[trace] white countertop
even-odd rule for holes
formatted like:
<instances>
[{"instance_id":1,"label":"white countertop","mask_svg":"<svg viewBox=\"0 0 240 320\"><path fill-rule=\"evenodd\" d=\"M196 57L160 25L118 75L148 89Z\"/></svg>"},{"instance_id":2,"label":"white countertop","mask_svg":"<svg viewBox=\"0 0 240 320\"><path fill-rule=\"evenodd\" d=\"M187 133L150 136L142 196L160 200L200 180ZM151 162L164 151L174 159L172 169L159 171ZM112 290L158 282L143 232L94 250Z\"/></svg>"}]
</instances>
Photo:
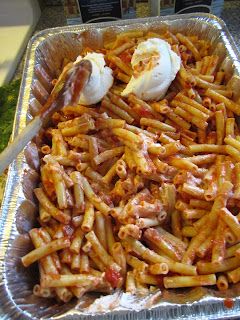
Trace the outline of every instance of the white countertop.
<instances>
[{"instance_id":1,"label":"white countertop","mask_svg":"<svg viewBox=\"0 0 240 320\"><path fill-rule=\"evenodd\" d=\"M37 0L0 0L0 41L1 45L0 56L0 86L10 81L13 75L25 49L28 41L31 36L33 31L40 16L40 9Z\"/></svg>"}]
</instances>

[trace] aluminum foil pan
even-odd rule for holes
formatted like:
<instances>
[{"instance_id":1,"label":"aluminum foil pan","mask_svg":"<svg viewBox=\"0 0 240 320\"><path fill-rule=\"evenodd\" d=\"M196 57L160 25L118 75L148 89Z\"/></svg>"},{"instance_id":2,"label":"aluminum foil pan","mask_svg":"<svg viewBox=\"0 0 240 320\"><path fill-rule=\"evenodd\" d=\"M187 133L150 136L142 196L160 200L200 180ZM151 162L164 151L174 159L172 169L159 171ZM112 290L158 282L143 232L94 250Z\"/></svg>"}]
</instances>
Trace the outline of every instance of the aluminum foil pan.
<instances>
[{"instance_id":1,"label":"aluminum foil pan","mask_svg":"<svg viewBox=\"0 0 240 320\"><path fill-rule=\"evenodd\" d=\"M240 312L240 285L236 285L223 294L211 289L199 288L188 290L174 290L155 293L140 297L132 296L116 290L112 295L102 296L89 294L83 297L80 301L74 300L66 304L58 303L54 300L35 297L32 293L32 288L38 281L38 272L36 268L24 268L21 264L20 257L27 253L32 247L27 233L36 223L36 215L37 209L33 194L33 189L38 181L38 172L39 162L37 145L40 137L36 137L10 166L0 216L0 319L136 319L208 319L239 318ZM28 46L27 54L13 131L12 139L17 136L47 99L52 88L51 81L59 75L64 57L73 61L81 52L86 44L94 49L101 47L104 39L113 37L114 33L128 29L156 29L169 27L170 29L197 35L212 42L214 50L220 57L221 66L227 74L230 80L229 84L234 92L234 99L239 100L240 66L239 53L223 21L211 15L205 14L189 14L178 16L171 16L111 22L107 23L73 26L44 30L32 38ZM224 302L227 297L232 298L233 307L229 309L224 306Z\"/></svg>"}]
</instances>

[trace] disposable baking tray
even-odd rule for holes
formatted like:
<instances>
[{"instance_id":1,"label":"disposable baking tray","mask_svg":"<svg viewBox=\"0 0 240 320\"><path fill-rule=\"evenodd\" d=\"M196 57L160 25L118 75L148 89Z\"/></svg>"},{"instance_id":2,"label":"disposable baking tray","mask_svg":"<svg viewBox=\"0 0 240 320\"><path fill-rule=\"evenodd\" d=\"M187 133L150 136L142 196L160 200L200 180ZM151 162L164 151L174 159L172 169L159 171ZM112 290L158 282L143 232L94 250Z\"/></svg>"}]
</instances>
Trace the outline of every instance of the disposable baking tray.
<instances>
[{"instance_id":1,"label":"disposable baking tray","mask_svg":"<svg viewBox=\"0 0 240 320\"><path fill-rule=\"evenodd\" d=\"M86 295L80 301L74 300L66 304L58 303L54 300L37 298L32 293L33 286L38 280L38 273L36 268L23 268L19 258L29 251L31 246L27 233L35 224L37 208L34 201L33 190L38 181L38 169L39 163L37 146L38 136L25 149L10 166L0 215L0 319L7 319L173 319L217 319L240 318L240 285L236 285L223 294L211 289L201 288L177 291L171 290L140 297L132 296L119 290L108 296ZM200 37L211 41L215 52L220 56L220 62L230 80L229 84L234 90L234 100L240 99L238 92L240 67L238 50L223 21L215 16L207 14L187 14L185 15L160 17L63 27L44 30L32 38L29 42L13 130L12 139L16 137L37 112L39 108L47 99L52 88L51 81L59 75L64 57L73 61L81 52L82 48L86 45L96 49L101 46L105 38L111 38L115 32L128 29L156 29L169 27L170 29L189 34L196 34ZM226 298L232 298L233 308L226 308L224 302Z\"/></svg>"}]
</instances>

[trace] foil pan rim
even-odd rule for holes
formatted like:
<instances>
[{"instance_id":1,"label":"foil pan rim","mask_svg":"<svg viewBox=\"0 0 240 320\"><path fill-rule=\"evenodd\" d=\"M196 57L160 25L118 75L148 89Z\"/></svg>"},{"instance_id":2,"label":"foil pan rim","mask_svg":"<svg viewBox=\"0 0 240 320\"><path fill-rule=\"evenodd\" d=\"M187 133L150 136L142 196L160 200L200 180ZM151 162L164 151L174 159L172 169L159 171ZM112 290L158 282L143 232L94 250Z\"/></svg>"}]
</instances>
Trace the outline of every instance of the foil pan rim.
<instances>
[{"instance_id":1,"label":"foil pan rim","mask_svg":"<svg viewBox=\"0 0 240 320\"><path fill-rule=\"evenodd\" d=\"M150 17L130 19L117 20L98 23L91 23L72 25L60 27L48 28L40 31L35 34L29 41L29 47L40 38L44 36L49 35L50 36L60 32L60 33L69 31L70 32L78 32L82 29L84 30L91 29L95 28L100 29L108 27L120 26L124 26L132 24L146 23L150 22L159 21L165 22L168 21L172 21L180 19L200 19L198 18L206 19L210 18L219 24L218 29L227 33L229 41L231 39L231 43L235 50L240 54L240 48L238 48L231 34L228 29L226 24L223 19L212 14L208 13L204 13L198 12L200 13L191 13L161 16Z\"/></svg>"}]
</instances>

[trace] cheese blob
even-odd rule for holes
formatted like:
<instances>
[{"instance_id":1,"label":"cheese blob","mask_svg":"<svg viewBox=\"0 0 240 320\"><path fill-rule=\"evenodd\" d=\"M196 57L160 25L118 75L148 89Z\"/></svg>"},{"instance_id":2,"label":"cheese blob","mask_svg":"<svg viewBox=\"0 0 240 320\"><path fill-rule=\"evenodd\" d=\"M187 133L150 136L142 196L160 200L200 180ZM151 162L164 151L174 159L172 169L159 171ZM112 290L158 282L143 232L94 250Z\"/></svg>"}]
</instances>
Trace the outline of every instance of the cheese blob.
<instances>
[{"instance_id":1,"label":"cheese blob","mask_svg":"<svg viewBox=\"0 0 240 320\"><path fill-rule=\"evenodd\" d=\"M156 38L152 38L140 43L135 50L131 60L132 70L133 68L133 74L129 82L123 91L121 96L127 96L131 93L135 94L138 97L145 101L154 100L158 101L163 98L172 82L175 79L176 75L180 68L181 60L179 56L174 52L166 41Z\"/></svg>"},{"instance_id":2,"label":"cheese blob","mask_svg":"<svg viewBox=\"0 0 240 320\"><path fill-rule=\"evenodd\" d=\"M107 67L104 59L104 55L100 53L88 53L83 59L80 55L77 59L76 62L83 60L89 60L92 65L92 72L88 82L83 89L80 95L79 104L84 105L90 105L95 104L101 101L101 100L107 93L111 87L113 83L112 68Z\"/></svg>"}]
</instances>

